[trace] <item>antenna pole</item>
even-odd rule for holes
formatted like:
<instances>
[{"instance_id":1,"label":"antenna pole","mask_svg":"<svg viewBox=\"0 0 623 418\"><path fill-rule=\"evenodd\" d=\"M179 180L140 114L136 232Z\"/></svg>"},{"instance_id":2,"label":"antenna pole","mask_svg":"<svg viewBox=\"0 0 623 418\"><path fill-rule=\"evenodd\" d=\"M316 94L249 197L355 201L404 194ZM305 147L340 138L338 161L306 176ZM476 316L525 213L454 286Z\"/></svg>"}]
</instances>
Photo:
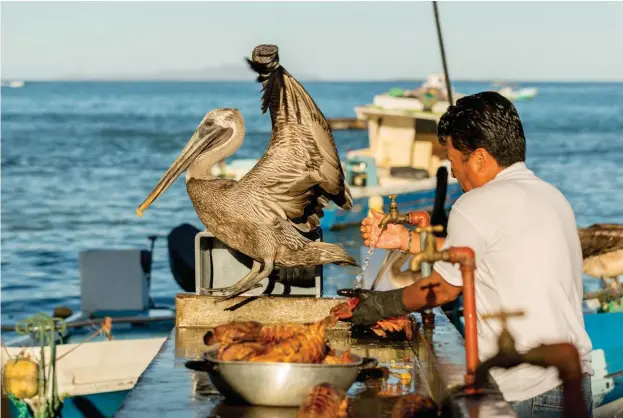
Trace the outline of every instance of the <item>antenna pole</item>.
<instances>
[{"instance_id":1,"label":"antenna pole","mask_svg":"<svg viewBox=\"0 0 623 418\"><path fill-rule=\"evenodd\" d=\"M446 86L448 98L450 105L454 105L452 94L451 84L449 75L447 65L443 40L440 24L439 18L439 14L438 10L437 1L432 1L433 5L435 17L436 26L438 38L441 54L443 67Z\"/></svg>"}]
</instances>

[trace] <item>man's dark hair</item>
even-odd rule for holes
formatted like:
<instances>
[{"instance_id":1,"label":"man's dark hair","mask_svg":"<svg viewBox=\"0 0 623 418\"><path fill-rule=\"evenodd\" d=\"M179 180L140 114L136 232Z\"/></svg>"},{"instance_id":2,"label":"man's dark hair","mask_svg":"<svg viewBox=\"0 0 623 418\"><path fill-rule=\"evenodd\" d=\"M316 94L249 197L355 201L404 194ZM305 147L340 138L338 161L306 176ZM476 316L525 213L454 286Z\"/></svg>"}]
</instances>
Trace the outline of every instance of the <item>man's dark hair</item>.
<instances>
[{"instance_id":1,"label":"man's dark hair","mask_svg":"<svg viewBox=\"0 0 623 418\"><path fill-rule=\"evenodd\" d=\"M454 106L450 106L438 123L438 140L444 146L448 136L451 137L453 147L467 155L479 148L483 148L489 152L499 165L507 167L517 162L525 162L526 145L523 127L516 109L512 103L497 92L484 92L460 98Z\"/></svg>"}]
</instances>

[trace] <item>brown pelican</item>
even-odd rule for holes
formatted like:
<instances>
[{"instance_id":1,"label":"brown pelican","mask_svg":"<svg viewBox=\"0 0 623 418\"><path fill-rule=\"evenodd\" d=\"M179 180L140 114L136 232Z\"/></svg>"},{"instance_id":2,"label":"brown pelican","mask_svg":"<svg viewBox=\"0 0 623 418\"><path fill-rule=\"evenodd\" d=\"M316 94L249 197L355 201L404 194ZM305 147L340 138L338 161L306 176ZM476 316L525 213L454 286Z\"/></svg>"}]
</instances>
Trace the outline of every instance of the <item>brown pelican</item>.
<instances>
[{"instance_id":1,"label":"brown pelican","mask_svg":"<svg viewBox=\"0 0 623 418\"><path fill-rule=\"evenodd\" d=\"M346 211L352 207L352 199L346 183L338 154L327 120L302 85L279 64L278 48L273 45L259 45L253 51L251 60L247 60L251 68L259 74L257 80L263 84L262 113L270 110L272 133L268 149L255 166L238 181L227 179L214 179L211 174L211 166L237 151L244 139L244 123L241 113L235 109L216 109L205 116L181 153L137 210L139 215L187 169L186 180L187 191L201 221L216 237L230 247L254 259L250 272L232 287L211 290L227 293L218 302L243 293L256 286L272 272L275 266L300 267L331 263L358 266L342 247L334 244L309 240L300 233L316 229L323 214L322 210L331 200Z\"/></svg>"},{"instance_id":2,"label":"brown pelican","mask_svg":"<svg viewBox=\"0 0 623 418\"><path fill-rule=\"evenodd\" d=\"M621 286L618 282L618 276L623 275L623 225L617 224L595 224L585 228L578 228L584 261L583 264L583 270L585 274L602 279L607 288L613 290L620 290Z\"/></svg>"}]
</instances>

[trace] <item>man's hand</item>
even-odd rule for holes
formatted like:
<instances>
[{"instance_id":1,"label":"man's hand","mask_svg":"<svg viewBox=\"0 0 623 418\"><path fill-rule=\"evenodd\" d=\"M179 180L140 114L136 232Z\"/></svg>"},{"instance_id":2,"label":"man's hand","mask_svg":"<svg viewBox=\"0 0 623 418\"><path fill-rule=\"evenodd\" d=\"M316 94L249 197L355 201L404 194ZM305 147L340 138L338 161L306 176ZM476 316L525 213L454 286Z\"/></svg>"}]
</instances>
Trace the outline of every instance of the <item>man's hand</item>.
<instances>
[{"instance_id":1,"label":"man's hand","mask_svg":"<svg viewBox=\"0 0 623 418\"><path fill-rule=\"evenodd\" d=\"M379 224L385 215L386 214L371 209L372 216L364 218L361 225L361 235L364 245L369 247L373 245L376 239L376 248L380 248L392 250L403 249L402 247L407 245L409 231L402 225L388 224L379 237L380 229Z\"/></svg>"},{"instance_id":2,"label":"man's hand","mask_svg":"<svg viewBox=\"0 0 623 418\"><path fill-rule=\"evenodd\" d=\"M343 320L347 320L358 325L374 325L378 321L383 319L396 317L408 314L410 312L404 306L402 300L402 295L405 289L399 289L383 292L360 289L339 289L338 295L353 297L348 301L337 305L331 309L331 314Z\"/></svg>"}]
</instances>

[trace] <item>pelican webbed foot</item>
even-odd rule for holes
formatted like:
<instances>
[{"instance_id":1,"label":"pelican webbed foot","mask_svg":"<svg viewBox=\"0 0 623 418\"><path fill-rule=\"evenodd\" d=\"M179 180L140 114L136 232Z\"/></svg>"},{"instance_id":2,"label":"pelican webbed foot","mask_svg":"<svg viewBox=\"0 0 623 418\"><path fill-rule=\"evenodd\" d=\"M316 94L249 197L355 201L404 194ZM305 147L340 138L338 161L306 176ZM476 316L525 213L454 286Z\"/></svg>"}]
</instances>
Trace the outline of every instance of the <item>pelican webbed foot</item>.
<instances>
[{"instance_id":1,"label":"pelican webbed foot","mask_svg":"<svg viewBox=\"0 0 623 418\"><path fill-rule=\"evenodd\" d=\"M211 294L217 293L221 295L228 295L235 291L254 277L257 276L260 271L261 265L259 262L253 261L251 269L247 274L234 285L222 288L201 288L202 294ZM253 289L261 286L261 284L257 283L254 286L244 291Z\"/></svg>"},{"instance_id":2,"label":"pelican webbed foot","mask_svg":"<svg viewBox=\"0 0 623 418\"><path fill-rule=\"evenodd\" d=\"M216 300L215 303L219 303L237 296L258 286L262 280L268 277L272 273L274 266L274 262L270 260L265 261L263 269L260 272L253 276L249 274L242 279L235 285L233 286L234 290L229 294L221 297ZM256 265L255 260L253 266L251 273L253 272ZM259 270L260 263L257 263L258 267L256 268Z\"/></svg>"},{"instance_id":3,"label":"pelican webbed foot","mask_svg":"<svg viewBox=\"0 0 623 418\"><path fill-rule=\"evenodd\" d=\"M236 291L236 287L234 286L227 286L229 287L217 288L200 288L201 294L206 294L211 295L218 294L219 296L224 295L230 294L232 292ZM263 286L259 283L244 291L250 290L261 287Z\"/></svg>"}]
</instances>

